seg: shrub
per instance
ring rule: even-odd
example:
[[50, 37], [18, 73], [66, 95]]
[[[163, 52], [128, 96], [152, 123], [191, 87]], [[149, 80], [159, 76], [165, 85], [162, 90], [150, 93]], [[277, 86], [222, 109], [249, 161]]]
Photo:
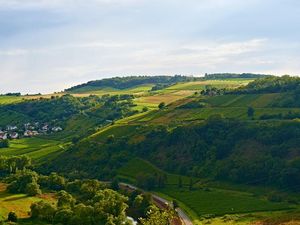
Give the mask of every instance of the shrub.
[[17, 222], [18, 218], [15, 212], [9, 212], [8, 217], [8, 221], [13, 222]]

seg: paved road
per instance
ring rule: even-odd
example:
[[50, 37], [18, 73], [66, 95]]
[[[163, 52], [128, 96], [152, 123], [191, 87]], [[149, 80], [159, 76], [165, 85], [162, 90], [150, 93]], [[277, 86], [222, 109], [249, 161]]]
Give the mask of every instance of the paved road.
[[180, 218], [181, 218], [185, 225], [193, 225], [192, 221], [190, 219], [187, 215], [181, 208], [177, 208], [176, 210]]
[[[181, 208], [177, 208], [176, 211], [177, 212], [179, 217], [180, 217], [184, 224], [185, 225], [193, 225], [192, 221], [191, 220], [188, 216]], [[153, 194], [151, 194], [152, 196], [152, 198], [159, 200], [161, 202], [165, 203], [167, 205], [172, 205], [170, 204], [172, 203], [167, 200], [157, 195]], [[124, 183], [120, 183], [120, 185], [124, 186], [133, 190], [137, 190], [140, 189], [132, 185]]]

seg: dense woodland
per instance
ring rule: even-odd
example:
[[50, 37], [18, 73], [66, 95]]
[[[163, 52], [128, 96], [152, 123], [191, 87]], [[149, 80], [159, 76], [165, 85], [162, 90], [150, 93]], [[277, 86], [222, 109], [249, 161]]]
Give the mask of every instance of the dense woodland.
[[[43, 223], [49, 224], [80, 225], [86, 224], [93, 225], [113, 225], [117, 224], [132, 225], [132, 222], [127, 218], [130, 216], [136, 220], [142, 225], [152, 224], [151, 221], [157, 221], [157, 224], [165, 225], [169, 224], [172, 217], [172, 212], [162, 211], [154, 206], [150, 196], [139, 191], [128, 191], [125, 189], [121, 189], [117, 180], [115, 180], [110, 183], [104, 183], [94, 179], [81, 179], [71, 180], [59, 175], [55, 172], [48, 175], [41, 175], [32, 170], [33, 166], [31, 159], [26, 156], [20, 157], [0, 157], [0, 163], [1, 179], [8, 184], [7, 189], [8, 193], [23, 193], [32, 196], [39, 196], [45, 192], [51, 192], [55, 194], [55, 200], [50, 201], [46, 199], [32, 203], [30, 207], [30, 218], [28, 219], [36, 224]], [[18, 222], [18, 217], [12, 210], [8, 215], [8, 221], [13, 222]]]
[[[12, 113], [16, 113], [21, 116], [13, 120], [14, 125], [22, 125], [29, 122], [52, 123], [58, 124], [64, 126], [67, 120], [77, 115], [83, 114], [90, 116], [97, 116], [97, 124], [102, 124], [108, 120], [112, 121], [136, 113], [132, 108], [133, 104], [132, 100], [134, 96], [128, 95], [113, 96], [105, 95], [101, 97], [92, 95], [88, 97], [84, 97], [80, 98], [67, 94], [60, 97], [58, 96], [53, 96], [50, 98], [41, 98], [23, 101], [19, 103], [5, 105], [0, 107], [0, 111], [9, 118]], [[8, 125], [4, 116], [0, 120], [0, 125], [4, 126]]]
[[79, 89], [81, 88], [90, 87], [98, 88], [109, 87], [119, 89], [124, 89], [129, 88], [140, 85], [147, 84], [152, 84], [167, 85], [174, 84], [178, 82], [183, 82], [194, 81], [201, 78], [188, 77], [179, 75], [174, 75], [176, 76], [137, 76], [121, 77], [111, 78], [93, 81], [91, 81], [87, 83], [78, 85], [68, 89], [66, 89], [66, 91], [75, 92]]
[[216, 73], [214, 74], [205, 74], [205, 76], [204, 78], [208, 80], [212, 80], [217, 79], [215, 80], [224, 79], [255, 79], [259, 78], [272, 77], [272, 75], [259, 74], [247, 73], [238, 74], [232, 73]]
[[129, 143], [130, 137], [112, 140], [97, 145], [93, 142], [84, 141], [73, 147], [51, 165], [56, 169], [62, 169], [76, 176], [76, 171], [82, 171], [78, 175], [85, 175], [108, 180], [116, 174], [116, 170], [132, 157], [138, 156], [150, 161], [166, 171], [195, 177], [216, 179], [254, 185], [269, 185], [288, 190], [298, 190], [300, 183], [299, 139], [300, 133], [300, 127], [299, 123], [284, 122], [276, 124], [256, 123], [249, 123], [223, 119], [215, 115], [203, 125], [179, 127], [170, 131], [165, 127], [157, 128], [143, 134], [145, 140], [135, 145]]

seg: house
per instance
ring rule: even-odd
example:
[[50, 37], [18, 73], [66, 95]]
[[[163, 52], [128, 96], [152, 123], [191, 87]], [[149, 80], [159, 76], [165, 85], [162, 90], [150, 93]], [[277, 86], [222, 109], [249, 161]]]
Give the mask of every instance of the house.
[[49, 127], [47, 124], [43, 126], [42, 129], [44, 131], [48, 131]]
[[57, 132], [64, 130], [60, 127], [54, 127], [53, 126], [52, 131]]
[[17, 130], [18, 128], [19, 127], [15, 126], [8, 125], [7, 128], [8, 132], [9, 131]]
[[35, 136], [39, 135], [40, 134], [36, 131], [32, 131], [32, 135]]
[[12, 132], [14, 133], [10, 134], [10, 138], [13, 139], [17, 139], [19, 136], [20, 135], [16, 132]]
[[32, 131], [28, 130], [27, 129], [24, 133], [24, 137], [31, 137], [32, 135]]
[[5, 140], [9, 137], [7, 137], [7, 133], [2, 132], [1, 134], [0, 132], [0, 140]]
[[27, 131], [28, 129], [31, 124], [29, 123], [25, 123], [24, 126]]

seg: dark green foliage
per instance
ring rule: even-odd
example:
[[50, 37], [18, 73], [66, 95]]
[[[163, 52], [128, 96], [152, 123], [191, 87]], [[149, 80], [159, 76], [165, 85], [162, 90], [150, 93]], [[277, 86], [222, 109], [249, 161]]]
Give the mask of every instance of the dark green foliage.
[[[49, 99], [40, 99], [30, 100], [24, 101], [20, 103], [3, 106], [4, 109], [13, 111], [21, 113], [33, 118], [33, 120], [41, 122], [49, 122], [53, 120], [64, 120], [79, 112], [91, 106], [93, 101], [90, 98], [88, 102], [87, 99], [89, 98], [84, 98], [82, 99], [74, 97], [70, 95], [65, 95], [61, 97], [57, 97]], [[97, 102], [97, 99], [94, 100]]]
[[258, 93], [279, 93], [292, 91], [299, 90], [300, 86], [300, 78], [298, 77], [293, 77], [289, 76], [285, 75], [287, 76], [278, 77], [272, 76], [274, 77], [269, 77], [262, 79], [258, 79], [252, 82], [251, 82], [246, 86], [232, 91], [232, 93], [242, 93], [246, 94], [253, 93], [251, 94]]
[[166, 177], [162, 174], [158, 174], [142, 173], [138, 173], [136, 177], [137, 186], [138, 186], [147, 190], [151, 190], [158, 187], [164, 187], [166, 179]]
[[57, 193], [57, 207], [60, 208], [70, 208], [74, 207], [76, 201], [71, 194], [67, 193], [67, 192], [63, 190]]
[[143, 107], [142, 111], [145, 112], [146, 112], [150, 109], [149, 108], [145, 106], [146, 107]]
[[49, 222], [51, 223], [53, 221], [56, 211], [56, 207], [49, 203], [44, 201], [40, 201], [40, 202], [33, 203], [30, 208], [31, 208], [31, 218]]
[[272, 77], [272, 75], [259, 74], [245, 73], [240, 74], [228, 73], [218, 73], [214, 74], [205, 74], [205, 79], [209, 80], [222, 79], [235, 79], [237, 78], [242, 79], [240, 78], [247, 79], [254, 79], [268, 77]]
[[129, 207], [128, 210], [128, 214], [134, 218], [136, 218], [145, 217], [148, 209], [151, 204], [151, 200], [152, 198], [150, 194], [141, 193], [140, 191], [134, 191], [130, 193], [128, 193], [129, 197], [128, 203]]
[[0, 140], [0, 149], [3, 148], [8, 148], [9, 146], [9, 142], [6, 138], [6, 140]]
[[[17, 92], [17, 93], [7, 93], [3, 95], [3, 96], [17, 96], [18, 97], [18, 96], [21, 96], [21, 93]], [[1, 95], [2, 96], [2, 95]]]
[[151, 88], [151, 91], [155, 91], [164, 89], [172, 85], [171, 83], [169, 84], [157, 84]]
[[17, 222], [18, 220], [18, 218], [15, 212], [9, 212], [7, 220], [11, 222]]
[[204, 89], [206, 90], [202, 90], [200, 93], [201, 95], [208, 96], [216, 96], [221, 95], [225, 93], [225, 89], [219, 89], [215, 87], [211, 87], [209, 86]]
[[14, 156], [10, 157], [0, 156], [0, 176], [5, 176], [9, 174], [16, 173], [17, 171], [21, 171], [31, 167], [31, 160], [28, 156], [24, 155], [22, 156]]
[[29, 195], [34, 196], [41, 193], [40, 187], [38, 183], [38, 175], [37, 173], [32, 171], [26, 170], [27, 171], [22, 171], [14, 175], [10, 179], [14, 180], [8, 185], [7, 190], [12, 193], [25, 193]]
[[105, 224], [123, 224], [127, 225], [129, 223], [124, 223], [126, 220], [126, 210], [128, 207], [127, 203], [128, 198], [112, 190], [108, 189], [98, 190], [92, 198], [87, 198], [83, 199], [88, 203], [80, 203], [75, 206], [75, 200], [73, 196], [68, 193], [64, 191], [58, 192], [58, 200], [57, 207], [51, 204], [44, 201], [37, 202], [31, 205], [31, 218], [39, 220], [56, 224], [71, 225], [79, 225], [88, 224], [92, 225]]
[[247, 112], [247, 116], [252, 118], [254, 115], [255, 110], [251, 107], [248, 107]]
[[197, 78], [196, 78], [177, 75], [173, 76], [140, 76], [122, 77], [118, 77], [99, 80], [93, 81], [83, 84], [67, 89], [65, 90], [71, 92], [76, 92], [78, 89], [87, 87], [98, 88], [109, 87], [119, 89], [125, 89], [145, 84], [160, 84], [158, 85], [173, 84], [179, 82], [184, 82], [197, 80]]
[[[131, 158], [137, 156], [145, 159], [165, 170], [173, 173], [198, 177], [204, 177], [240, 183], [277, 186], [286, 189], [295, 190], [300, 183], [299, 173], [300, 169], [300, 164], [294, 163], [291, 157], [297, 153], [300, 143], [300, 124], [295, 122], [259, 123], [261, 122], [250, 123], [232, 120], [226, 120], [216, 115], [210, 117], [205, 124], [194, 126], [182, 126], [169, 131], [164, 126], [146, 130], [139, 133], [145, 137], [143, 141], [136, 144], [129, 143], [127, 138], [115, 139], [114, 143], [99, 143], [86, 141], [74, 146], [57, 160], [52, 162], [52, 166], [70, 174], [70, 171], [78, 171], [85, 172], [87, 176], [103, 179], [104, 176], [108, 179], [114, 176], [114, 172]], [[137, 185], [147, 189], [152, 189], [164, 185], [164, 178], [154, 174], [137, 173]]]
[[172, 204], [174, 210], [178, 208], [179, 206], [177, 201], [175, 199], [174, 201], [173, 199]]
[[120, 188], [119, 184], [119, 180], [115, 178], [112, 180], [112, 181], [110, 186], [112, 190], [118, 191]]
[[52, 190], [59, 191], [64, 189], [66, 185], [66, 179], [63, 177], [54, 172], [53, 172], [48, 176], [40, 176], [38, 181], [42, 188], [46, 188]]
[[158, 106], [159, 109], [161, 110], [165, 108], [166, 106], [167, 105], [163, 102], [161, 102]]
[[183, 187], [182, 178], [180, 176], [178, 179], [178, 188], [182, 188]]
[[[134, 98], [130, 95], [111, 96], [107, 95], [100, 97], [92, 95], [88, 97], [79, 98], [71, 95], [66, 95], [59, 97], [55, 97], [48, 99], [43, 98], [39, 99], [23, 101], [19, 103], [5, 105], [0, 107], [1, 114], [5, 116], [0, 118], [0, 125], [7, 126], [7, 118], [15, 114], [20, 115], [12, 120], [13, 124], [23, 128], [25, 123], [29, 122], [33, 123], [38, 122], [41, 124], [45, 123], [51, 126], [59, 126], [71, 133], [72, 131], [75, 138], [71, 141], [75, 142], [78, 141], [82, 134], [87, 135], [94, 132], [96, 127], [105, 125], [115, 120], [138, 113], [131, 108], [134, 106], [132, 99]], [[79, 130], [73, 130], [73, 123], [84, 123], [86, 120], [92, 123], [89, 128], [93, 130], [84, 129], [83, 131], [79, 124], [77, 125]], [[69, 129], [68, 125], [71, 126]]]

